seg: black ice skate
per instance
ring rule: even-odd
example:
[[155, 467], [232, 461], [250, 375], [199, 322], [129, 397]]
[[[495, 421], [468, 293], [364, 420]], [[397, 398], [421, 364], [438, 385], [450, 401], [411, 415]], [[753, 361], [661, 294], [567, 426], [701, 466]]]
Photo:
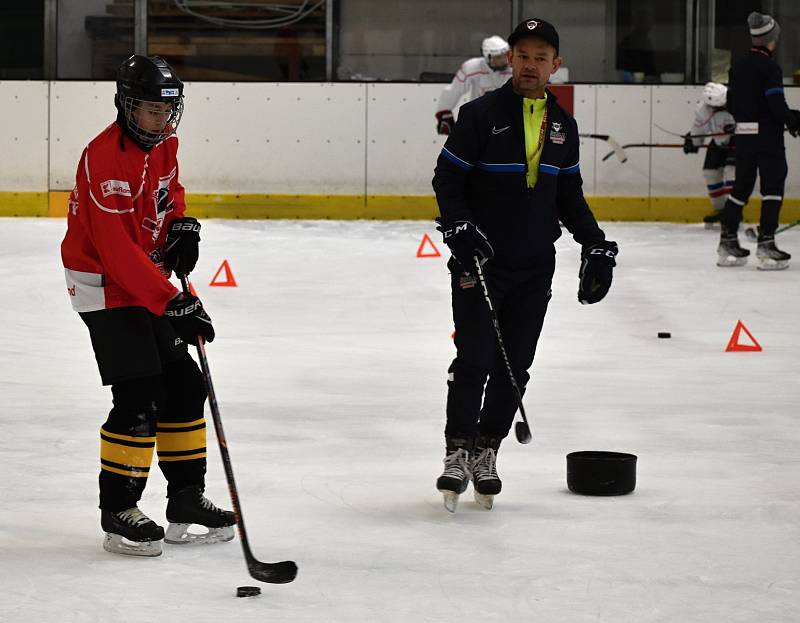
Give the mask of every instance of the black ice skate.
[[738, 240], [738, 236], [735, 232], [731, 234], [723, 229], [717, 251], [718, 256], [717, 265], [721, 267], [742, 266], [746, 264], [750, 251], [741, 247]]
[[[233, 527], [236, 523], [235, 513], [219, 509], [203, 495], [203, 488], [199, 486], [190, 486], [169, 497], [166, 513], [167, 520], [170, 522], [164, 539], [167, 544], [206, 544], [230, 541], [235, 536]], [[206, 532], [190, 532], [189, 528], [193, 525], [197, 525], [207, 528]]]
[[703, 220], [705, 229], [718, 229], [721, 217], [721, 210], [713, 210], [712, 212], [703, 217]]
[[446, 454], [444, 460], [445, 469], [436, 482], [437, 489], [444, 495], [444, 506], [449, 512], [454, 513], [457, 507], [459, 495], [465, 491], [468, 485], [470, 477], [469, 464], [469, 451], [471, 444], [468, 440], [459, 438], [446, 438]]
[[480, 436], [475, 441], [471, 466], [475, 502], [488, 510], [492, 509], [494, 496], [500, 493], [502, 488], [502, 483], [496, 471], [496, 461], [501, 439]]
[[774, 241], [774, 235], [764, 235], [759, 232], [758, 239], [758, 244], [756, 254], [759, 263], [756, 267], [760, 270], [782, 270], [788, 268], [791, 255], [777, 248]]
[[164, 530], [134, 506], [125, 510], [116, 512], [101, 510], [101, 527], [107, 533], [102, 546], [108, 552], [127, 555], [152, 557], [161, 555], [162, 551], [161, 542], [164, 537]]

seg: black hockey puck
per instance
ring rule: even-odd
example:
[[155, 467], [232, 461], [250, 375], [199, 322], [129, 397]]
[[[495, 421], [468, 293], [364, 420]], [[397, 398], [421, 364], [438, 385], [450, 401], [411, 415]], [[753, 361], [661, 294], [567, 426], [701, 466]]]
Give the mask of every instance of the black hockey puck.
[[624, 495], [633, 491], [636, 485], [636, 469], [637, 459], [636, 455], [618, 452], [596, 451], [581, 451], [567, 454], [567, 483], [569, 490], [574, 493], [586, 495], [605, 496]]
[[261, 591], [260, 587], [254, 586], [241, 586], [237, 588], [236, 597], [251, 597], [260, 595]]
[[658, 332], [657, 335], [658, 338], [671, 338], [671, 333], [669, 332]]

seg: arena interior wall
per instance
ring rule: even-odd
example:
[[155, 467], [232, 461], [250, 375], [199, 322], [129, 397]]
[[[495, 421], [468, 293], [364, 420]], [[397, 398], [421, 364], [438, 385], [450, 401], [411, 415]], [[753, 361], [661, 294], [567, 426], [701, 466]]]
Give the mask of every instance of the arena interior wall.
[[[430, 183], [436, 159], [444, 139], [435, 133], [433, 115], [442, 85], [386, 83], [186, 83], [186, 108], [179, 131], [181, 176], [190, 212], [201, 217], [242, 218], [327, 218], [428, 219], [437, 213]], [[66, 194], [74, 185], [75, 169], [84, 145], [114, 119], [114, 83], [71, 81], [1, 81], [0, 86], [0, 147], [4, 156], [0, 176], [0, 215], [59, 216], [66, 214]], [[630, 148], [624, 165], [614, 157], [603, 160], [610, 147], [602, 140], [582, 139], [581, 167], [587, 199], [600, 220], [697, 221], [709, 209], [701, 170], [703, 153], [686, 156], [677, 148]], [[582, 133], [609, 134], [622, 144], [638, 142], [678, 143], [682, 140], [659, 129], [682, 133], [689, 129], [702, 87], [678, 85], [574, 85], [574, 113]], [[786, 137], [789, 168], [782, 221], [800, 219], [800, 140]], [[786, 88], [790, 106], [800, 108], [800, 88]], [[758, 192], [745, 211], [751, 221], [758, 209]]]

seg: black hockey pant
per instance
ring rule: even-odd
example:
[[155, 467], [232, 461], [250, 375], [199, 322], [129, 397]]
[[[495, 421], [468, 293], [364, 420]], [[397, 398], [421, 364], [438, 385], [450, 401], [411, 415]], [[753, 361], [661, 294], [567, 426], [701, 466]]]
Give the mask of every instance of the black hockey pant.
[[[498, 345], [489, 310], [480, 284], [475, 276], [464, 272], [455, 260], [451, 259], [449, 265], [451, 272], [452, 302], [457, 355], [449, 368], [448, 383], [446, 437], [471, 439], [478, 434], [501, 438], [507, 437], [517, 410], [515, 393]], [[551, 293], [551, 285], [554, 266], [553, 260], [548, 260], [544, 267], [527, 270], [505, 270], [488, 262], [485, 266], [486, 279], [499, 319], [504, 343], [519, 388], [524, 393]]]
[[204, 485], [206, 466], [206, 427], [204, 417], [206, 390], [201, 372], [166, 318], [154, 315], [142, 307], [123, 307], [79, 314], [88, 327], [103, 384], [112, 386], [113, 407], [100, 430], [100, 508], [114, 512], [134, 506], [140, 499], [148, 478], [154, 450], [157, 450], [159, 466], [168, 483], [167, 495], [171, 495], [189, 485]]
[[760, 179], [760, 190], [762, 198], [759, 230], [766, 235], [772, 235], [778, 227], [780, 211], [783, 200], [784, 186], [788, 171], [784, 147], [764, 151], [737, 136], [736, 159], [736, 173], [733, 189], [725, 205], [721, 218], [721, 224], [726, 231], [736, 232], [742, 219], [742, 212], [755, 186], [757, 174]]

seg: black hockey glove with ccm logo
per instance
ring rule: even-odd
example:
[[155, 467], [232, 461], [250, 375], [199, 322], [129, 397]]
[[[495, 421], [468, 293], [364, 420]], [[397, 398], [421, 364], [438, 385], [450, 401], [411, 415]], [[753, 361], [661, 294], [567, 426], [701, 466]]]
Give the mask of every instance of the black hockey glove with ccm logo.
[[184, 217], [173, 220], [169, 225], [165, 247], [165, 268], [179, 275], [188, 275], [195, 268], [199, 255], [199, 246], [201, 225], [197, 220], [191, 217]]
[[618, 247], [616, 242], [610, 241], [602, 241], [584, 248], [582, 252], [582, 257], [579, 275], [578, 299], [581, 304], [595, 304], [605, 297], [612, 283], [613, 269], [616, 264], [615, 258], [618, 254]]
[[215, 334], [211, 319], [204, 309], [201, 302], [196, 296], [181, 293], [168, 303], [164, 316], [169, 320], [178, 336], [184, 341], [190, 344], [195, 344], [198, 336], [202, 337], [204, 341], [209, 343], [214, 340]]
[[482, 264], [494, 256], [494, 251], [486, 236], [479, 228], [469, 221], [464, 220], [447, 223], [437, 219], [438, 225], [436, 229], [442, 233], [444, 243], [448, 245], [452, 254], [466, 272], [470, 272], [474, 267], [474, 257], [480, 258]]

